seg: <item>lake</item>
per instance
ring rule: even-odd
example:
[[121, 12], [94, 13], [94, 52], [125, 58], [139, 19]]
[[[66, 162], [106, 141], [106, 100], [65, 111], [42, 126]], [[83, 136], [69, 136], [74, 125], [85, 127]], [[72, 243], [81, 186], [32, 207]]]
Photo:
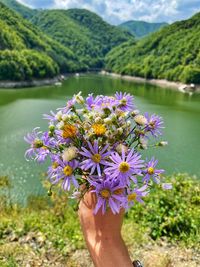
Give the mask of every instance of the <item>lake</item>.
[[22, 137], [38, 125], [45, 131], [48, 122], [42, 119], [42, 114], [50, 111], [65, 105], [67, 99], [81, 90], [84, 96], [89, 93], [100, 94], [112, 94], [116, 91], [125, 91], [135, 95], [135, 103], [141, 112], [157, 113], [164, 118], [165, 126], [163, 140], [168, 140], [169, 146], [158, 149], [152, 148], [144, 152], [146, 156], [155, 155], [159, 160], [159, 166], [165, 169], [167, 175], [178, 172], [186, 172], [200, 176], [200, 163], [199, 159], [200, 143], [199, 139], [200, 129], [200, 94], [188, 95], [172, 90], [158, 87], [147, 84], [138, 84], [131, 81], [127, 81], [116, 78], [94, 74], [85, 74], [78, 77], [70, 77], [59, 87], [54, 86], [48, 87], [17, 89], [0, 89], [0, 175], [8, 175], [11, 179], [13, 185], [12, 194], [13, 201], [19, 201], [24, 204], [28, 195], [34, 195], [43, 194], [44, 190], [41, 184], [42, 175], [45, 171], [45, 166], [37, 164], [33, 162], [26, 162], [24, 158], [24, 153], [27, 146]]

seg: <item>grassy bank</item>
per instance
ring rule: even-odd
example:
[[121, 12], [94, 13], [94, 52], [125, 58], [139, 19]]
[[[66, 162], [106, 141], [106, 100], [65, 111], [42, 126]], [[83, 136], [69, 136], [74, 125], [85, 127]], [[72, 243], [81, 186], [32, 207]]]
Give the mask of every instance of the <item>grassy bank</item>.
[[[58, 195], [56, 191], [50, 198], [47, 196], [30, 198], [27, 207], [23, 208], [16, 205], [8, 201], [8, 199], [1, 195], [0, 207], [1, 211], [0, 232], [0, 266], [4, 267], [27, 266], [85, 266], [92, 266], [89, 259], [89, 256], [86, 250], [75, 208], [76, 204], [70, 202], [65, 194]], [[200, 227], [200, 185], [198, 180], [185, 174], [178, 174], [168, 178], [174, 183], [174, 189], [170, 191], [164, 191], [158, 190], [151, 195], [147, 200], [145, 206], [136, 205], [132, 209], [125, 217], [123, 228], [123, 235], [133, 258], [138, 257], [144, 261], [147, 266], [161, 267], [174, 266], [198, 266], [197, 263], [200, 259], [200, 235], [199, 231]], [[6, 177], [1, 177], [0, 187], [10, 187]], [[174, 261], [177, 265], [172, 265]]]

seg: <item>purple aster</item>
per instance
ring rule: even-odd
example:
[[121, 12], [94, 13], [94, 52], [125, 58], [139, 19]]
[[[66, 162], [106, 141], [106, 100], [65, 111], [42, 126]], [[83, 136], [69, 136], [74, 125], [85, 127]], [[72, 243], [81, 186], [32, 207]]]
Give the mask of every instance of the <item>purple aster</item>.
[[116, 92], [115, 97], [117, 101], [117, 107], [123, 111], [134, 111], [132, 110], [136, 107], [134, 107], [134, 102], [133, 104], [134, 97], [129, 94], [125, 93], [124, 94], [121, 92]]
[[134, 202], [139, 202], [143, 204], [144, 202], [142, 198], [143, 197], [147, 196], [149, 192], [147, 189], [148, 189], [148, 186], [146, 185], [141, 186], [143, 187], [138, 188], [138, 187], [132, 190], [128, 189], [127, 190], [128, 195], [127, 196], [126, 200], [123, 204], [123, 206], [126, 210], [128, 209], [136, 203]]
[[162, 183], [161, 187], [162, 185], [162, 189], [167, 190], [173, 189], [172, 188], [172, 184], [170, 183]]
[[122, 155], [117, 154], [119, 153], [114, 152], [111, 154], [110, 159], [113, 162], [109, 162], [105, 165], [109, 166], [109, 167], [105, 169], [105, 173], [110, 176], [110, 178], [114, 179], [118, 179], [122, 180], [125, 184], [129, 185], [130, 183], [129, 179], [132, 179], [134, 183], [138, 183], [137, 182], [136, 176], [135, 178], [134, 175], [141, 175], [142, 171], [141, 170], [142, 167], [144, 167], [143, 162], [145, 161], [141, 160], [141, 156], [140, 154], [135, 152], [133, 148], [128, 152], [127, 156], [124, 150], [122, 150]]
[[119, 213], [121, 207], [122, 201], [123, 203], [125, 199], [123, 186], [118, 182], [120, 181], [111, 181], [108, 177], [104, 177], [106, 178], [98, 181], [94, 181], [90, 179], [88, 179], [91, 185], [95, 187], [91, 192], [95, 192], [97, 197], [97, 202], [96, 206], [94, 210], [94, 214], [96, 214], [97, 213], [99, 209], [101, 209], [103, 214], [105, 214], [107, 205], [109, 205], [109, 206], [114, 214]]
[[63, 161], [59, 159], [58, 159], [57, 163], [56, 161], [55, 172], [51, 174], [54, 174], [50, 176], [50, 180], [52, 184], [56, 184], [61, 180], [63, 180], [62, 186], [64, 190], [70, 191], [71, 182], [77, 189], [79, 186], [79, 185], [75, 177], [74, 172], [78, 166], [79, 165], [78, 161], [74, 160], [69, 162]]
[[102, 101], [101, 102], [101, 98], [102, 97], [98, 96], [94, 98], [93, 95], [94, 94], [89, 94], [87, 98], [86, 99], [86, 105], [89, 111], [90, 110], [93, 108], [95, 108], [95, 106], [100, 104]]
[[154, 114], [150, 116], [148, 113], [145, 113], [145, 118], [147, 119], [147, 123], [145, 129], [146, 132], [149, 132], [155, 137], [159, 136], [157, 135], [162, 135], [162, 131], [161, 133], [160, 129], [164, 128], [163, 123], [164, 125], [163, 119], [160, 117]]
[[52, 111], [50, 111], [50, 114], [43, 114], [43, 118], [47, 120], [49, 120], [49, 124], [51, 124], [55, 122], [56, 120], [57, 122], [56, 114]]
[[106, 152], [106, 151], [109, 145], [106, 145], [104, 148], [100, 149], [98, 143], [95, 139], [93, 147], [92, 144], [90, 142], [86, 142], [88, 143], [89, 150], [83, 147], [81, 149], [83, 150], [80, 152], [78, 152], [82, 155], [87, 158], [81, 164], [81, 168], [85, 171], [89, 170], [87, 169], [92, 169], [90, 170], [90, 174], [92, 174], [97, 170], [98, 177], [99, 176], [101, 176], [101, 165], [106, 165], [107, 163], [105, 160], [105, 158], [109, 156], [112, 153], [109, 151]]
[[40, 136], [42, 132], [37, 130], [41, 129], [38, 127], [32, 131], [32, 133], [28, 133], [27, 136], [24, 137], [24, 140], [31, 145], [31, 149], [30, 147], [25, 153], [25, 157], [28, 162], [29, 159], [33, 159], [40, 163], [44, 162], [44, 161], [49, 153], [49, 148], [50, 140], [48, 136], [48, 133], [44, 132], [42, 136]]
[[154, 157], [146, 164], [146, 168], [143, 171], [144, 176], [142, 181], [146, 183], [148, 183], [151, 177], [152, 177], [155, 182], [158, 183], [159, 183], [159, 178], [160, 174], [164, 172], [164, 170], [162, 169], [157, 169], [155, 168], [158, 163], [158, 160], [155, 160]]

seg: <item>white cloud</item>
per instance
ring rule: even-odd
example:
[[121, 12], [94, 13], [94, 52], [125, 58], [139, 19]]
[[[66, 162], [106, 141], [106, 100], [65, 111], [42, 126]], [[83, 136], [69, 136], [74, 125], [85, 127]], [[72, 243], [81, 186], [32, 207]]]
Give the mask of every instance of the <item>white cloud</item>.
[[182, 19], [188, 18], [200, 9], [200, 0], [46, 0], [42, 1], [38, 0], [19, 0], [20, 2], [36, 8], [66, 8], [64, 9], [73, 8], [83, 8], [88, 9], [95, 12], [101, 16], [107, 21], [111, 23], [116, 24], [129, 20], [143, 20], [151, 22], [157, 22], [164, 21], [171, 22]]

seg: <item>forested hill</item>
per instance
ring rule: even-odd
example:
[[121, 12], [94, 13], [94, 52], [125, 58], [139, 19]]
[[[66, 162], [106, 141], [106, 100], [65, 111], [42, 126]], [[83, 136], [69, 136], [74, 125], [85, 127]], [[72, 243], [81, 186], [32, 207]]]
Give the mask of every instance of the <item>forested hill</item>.
[[47, 10], [40, 12], [34, 16], [31, 20], [32, 23], [38, 26], [41, 30], [67, 47], [68, 47], [79, 57], [81, 61], [88, 65], [90, 67], [102, 67], [104, 60], [104, 55], [108, 52], [114, 47], [128, 40], [134, 39], [134, 37], [127, 31], [111, 25], [102, 20], [99, 16], [94, 13], [87, 10], [81, 9], [70, 9], [68, 10]]
[[159, 30], [161, 28], [167, 25], [169, 25], [168, 24], [164, 22], [160, 23], [151, 23], [143, 21], [140, 21], [132, 20], [123, 23], [119, 25], [119, 27], [125, 29], [129, 31], [137, 38], [141, 38], [145, 36], [149, 35], [149, 34]]
[[83, 68], [85, 67], [77, 60], [73, 53], [73, 52], [47, 36], [29, 22], [13, 11], [1, 3], [0, 4], [0, 76], [0, 80], [29, 80], [33, 78], [39, 78], [52, 77], [61, 72], [68, 72]]
[[14, 0], [0, 0], [0, 2], [1, 2], [14, 11], [15, 11], [21, 15], [25, 18], [29, 19], [30, 18], [35, 15], [38, 11], [39, 10], [29, 8], [25, 6]]
[[149, 78], [155, 78], [172, 80], [176, 81], [200, 83], [200, 13], [198, 13], [188, 20], [177, 22], [165, 27], [157, 32], [137, 42], [135, 45], [126, 43], [114, 49], [106, 56], [106, 69], [110, 71], [124, 74]]

